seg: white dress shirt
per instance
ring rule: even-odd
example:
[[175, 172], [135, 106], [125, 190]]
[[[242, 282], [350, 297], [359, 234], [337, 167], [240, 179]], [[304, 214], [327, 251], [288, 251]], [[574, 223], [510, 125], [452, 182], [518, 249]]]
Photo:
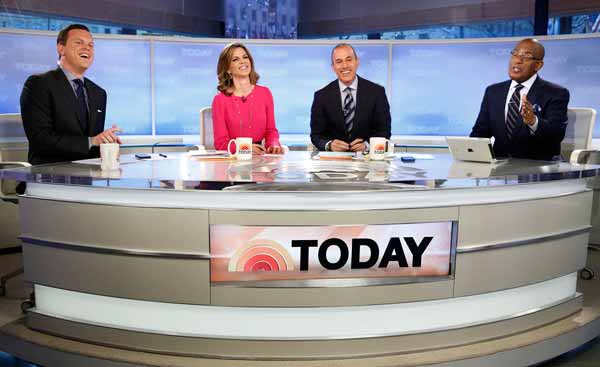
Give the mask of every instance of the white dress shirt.
[[338, 85], [339, 83], [341, 101], [342, 109], [344, 108], [344, 103], [346, 95], [345, 89], [348, 87], [352, 88], [351, 89], [351, 93], [354, 101], [355, 107], [356, 105], [356, 100], [358, 81], [358, 77], [355, 77], [355, 78], [352, 83], [348, 86], [342, 82], [338, 79]]
[[[505, 106], [505, 122], [507, 116], [509, 103], [517, 85], [520, 84], [524, 87], [520, 91], [521, 98], [520, 101], [519, 112], [522, 108], [523, 99], [523, 95], [527, 95], [533, 84], [537, 78], [537, 73], [531, 77], [527, 80], [521, 83], [515, 82], [517, 81], [512, 80], [510, 86], [506, 99]], [[532, 135], [536, 132], [538, 125], [538, 119], [535, 115], [535, 123], [532, 125], [527, 125]]]
[[[341, 101], [342, 109], [343, 111], [346, 94], [345, 90], [346, 88], [350, 87], [350, 92], [352, 96], [354, 101], [355, 108], [356, 110], [357, 102], [357, 93], [358, 81], [358, 77], [355, 77], [355, 78], [352, 83], [348, 86], [342, 82], [338, 79], [338, 83], [340, 90]], [[369, 151], [369, 143], [368, 141], [364, 141], [365, 147], [365, 151]]]

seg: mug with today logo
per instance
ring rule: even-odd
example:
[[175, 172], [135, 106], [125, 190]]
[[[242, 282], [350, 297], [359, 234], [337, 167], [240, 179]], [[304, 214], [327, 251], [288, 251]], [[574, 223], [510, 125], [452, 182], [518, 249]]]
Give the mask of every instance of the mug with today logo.
[[393, 145], [390, 140], [383, 137], [371, 137], [369, 141], [370, 148], [369, 149], [369, 160], [382, 160], [388, 155], [393, 154]]
[[[252, 159], [252, 138], [246, 137], [239, 137], [229, 141], [227, 150], [230, 152], [230, 156], [235, 158], [238, 160], [248, 160]], [[230, 149], [232, 143], [235, 143], [235, 151], [233, 154]]]

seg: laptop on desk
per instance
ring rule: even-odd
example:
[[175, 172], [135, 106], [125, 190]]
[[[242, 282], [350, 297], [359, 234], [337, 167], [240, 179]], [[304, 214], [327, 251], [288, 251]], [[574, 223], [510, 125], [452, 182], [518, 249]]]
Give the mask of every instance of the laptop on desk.
[[489, 163], [500, 163], [506, 161], [503, 159], [496, 159], [494, 155], [492, 144], [489, 138], [454, 137], [453, 137], [446, 137], [446, 141], [454, 160], [461, 161]]

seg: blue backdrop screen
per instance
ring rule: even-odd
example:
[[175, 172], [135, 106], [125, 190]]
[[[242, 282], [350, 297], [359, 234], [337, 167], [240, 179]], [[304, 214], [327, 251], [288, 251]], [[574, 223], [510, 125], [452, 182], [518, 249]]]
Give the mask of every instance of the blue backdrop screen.
[[[125, 134], [152, 134], [151, 122], [150, 56], [148, 42], [140, 41], [95, 39], [95, 62], [85, 75], [105, 89], [108, 93], [106, 127], [116, 124], [123, 128]], [[29, 75], [44, 72], [57, 67], [56, 37], [47, 36], [0, 34], [0, 109], [0, 113], [11, 113], [20, 112], [19, 100], [23, 84]]]
[[57, 63], [56, 38], [48, 36], [30, 36], [6, 34], [0, 34], [0, 113], [11, 113], [20, 112], [20, 107], [19, 100], [22, 88], [25, 81], [29, 75], [46, 71], [57, 67]]
[[[496, 41], [477, 42], [392, 44], [357, 45], [360, 62], [359, 75], [385, 86], [392, 111], [392, 131], [394, 135], [467, 135], [476, 119], [486, 85], [507, 80], [509, 55], [516, 42]], [[152, 134], [152, 86], [154, 86], [155, 129], [157, 134], [199, 134], [199, 109], [211, 105], [217, 86], [216, 69], [219, 54], [225, 43], [208, 43], [96, 38], [96, 60], [86, 75], [108, 91], [107, 126], [118, 124], [128, 134]], [[276, 123], [282, 134], [309, 134], [310, 109], [314, 92], [335, 79], [330, 60], [331, 44], [287, 43], [269, 44], [253, 43], [248, 46], [254, 58], [257, 71], [261, 77], [259, 83], [271, 89], [275, 102]], [[600, 110], [600, 38], [545, 40], [546, 53], [545, 64], [540, 77], [567, 87], [571, 93], [570, 107], [590, 107]], [[0, 113], [19, 113], [19, 97], [23, 83], [28, 75], [55, 68], [57, 59], [54, 36], [0, 33]], [[600, 137], [600, 122], [595, 126], [594, 137]], [[154, 58], [150, 57], [152, 46]]]
[[116, 40], [99, 39], [95, 41], [95, 62], [86, 75], [106, 90], [108, 95], [105, 128], [115, 124], [122, 128], [124, 133], [140, 135], [152, 133], [151, 104], [150, 57], [149, 43], [145, 41]]
[[[392, 94], [388, 96], [392, 105], [393, 133], [400, 135], [468, 135], [477, 117], [486, 86], [501, 81], [508, 80], [508, 64], [511, 50], [515, 47], [515, 42], [482, 42], [476, 43], [438, 44], [418, 45], [397, 45], [393, 46], [392, 79]], [[543, 41], [546, 51], [544, 66], [539, 73], [540, 77], [568, 88], [571, 96], [569, 107], [590, 107], [600, 111], [600, 37], [587, 39], [557, 40]], [[600, 124], [596, 123], [593, 137], [600, 137]]]
[[[216, 73], [218, 57], [225, 44], [212, 44], [157, 42], [155, 46], [156, 116], [157, 134], [199, 134], [199, 109], [210, 106], [216, 93], [217, 79]], [[309, 133], [310, 109], [314, 92], [335, 78], [330, 66], [331, 45], [293, 45], [252, 44], [248, 47], [254, 59], [256, 69], [260, 76], [259, 84], [266, 86], [271, 90], [275, 103], [276, 124], [281, 133]], [[361, 60], [361, 75], [385, 86], [387, 78], [387, 46], [362, 46], [356, 48]]]
[[211, 105], [212, 99], [216, 92], [216, 61], [224, 44], [214, 44], [208, 45], [193, 43], [156, 42], [154, 53], [155, 57], [156, 113], [156, 134], [199, 134], [199, 113], [200, 109]]

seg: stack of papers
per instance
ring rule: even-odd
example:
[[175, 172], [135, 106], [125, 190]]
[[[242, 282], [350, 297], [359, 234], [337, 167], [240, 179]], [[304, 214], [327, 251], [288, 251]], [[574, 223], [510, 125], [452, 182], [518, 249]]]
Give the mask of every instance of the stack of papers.
[[319, 152], [316, 156], [315, 155], [316, 159], [325, 160], [351, 160], [356, 157], [356, 153], [354, 152], [329, 152], [321, 151], [323, 152]]
[[213, 156], [229, 156], [229, 153], [226, 151], [206, 150], [193, 150], [195, 151], [189, 151], [187, 154], [190, 156], [215, 157]]
[[222, 151], [208, 150], [210, 151], [203, 150], [199, 150], [197, 151], [191, 151], [187, 152], [188, 156], [193, 157], [199, 159], [213, 159], [217, 160], [222, 159], [228, 159], [232, 158], [228, 152], [226, 151]]

